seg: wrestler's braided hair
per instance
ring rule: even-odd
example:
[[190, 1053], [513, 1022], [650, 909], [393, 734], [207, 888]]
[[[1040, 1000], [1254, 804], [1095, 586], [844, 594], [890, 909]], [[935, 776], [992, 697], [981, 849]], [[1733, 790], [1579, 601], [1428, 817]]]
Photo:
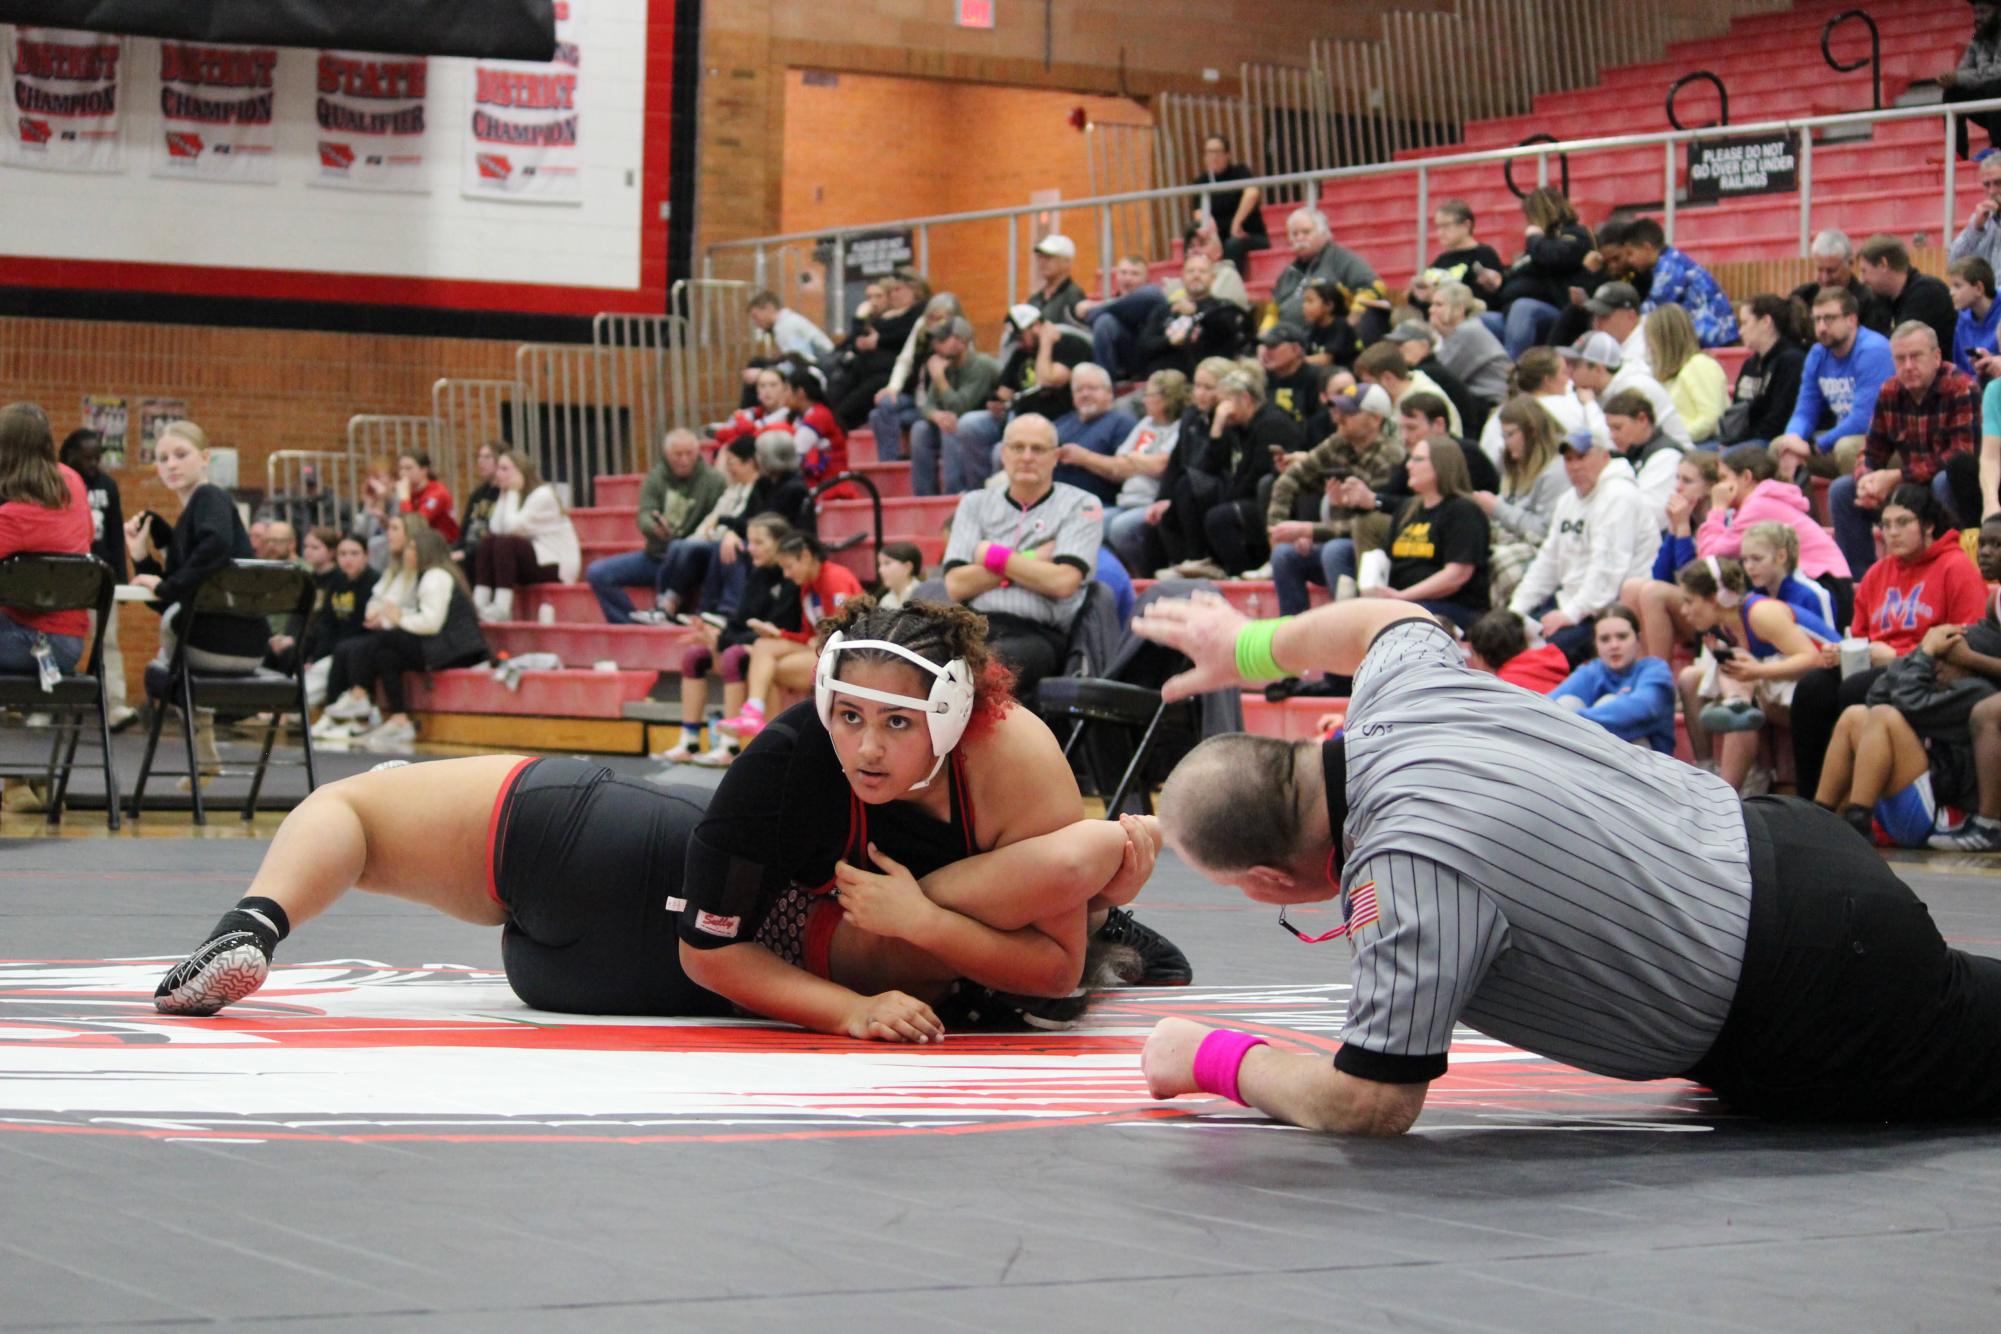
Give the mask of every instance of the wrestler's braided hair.
[[[836, 612], [818, 622], [814, 649], [821, 650], [832, 633], [840, 631], [846, 640], [881, 640], [898, 645], [941, 666], [955, 658], [963, 659], [976, 686], [975, 709], [969, 735], [996, 720], [1012, 703], [1012, 673], [992, 656], [986, 643], [987, 623], [984, 617], [959, 604], [913, 601], [892, 609], [883, 608], [872, 598], [865, 595], [848, 599]], [[856, 660], [909, 665], [892, 653], [864, 649], [851, 653]]]

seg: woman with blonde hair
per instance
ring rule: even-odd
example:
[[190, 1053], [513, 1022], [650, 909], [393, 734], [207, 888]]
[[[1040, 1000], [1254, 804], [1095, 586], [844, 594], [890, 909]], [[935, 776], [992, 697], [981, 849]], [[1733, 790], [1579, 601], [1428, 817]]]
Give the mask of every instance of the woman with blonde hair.
[[1504, 403], [1496, 415], [1502, 430], [1501, 493], [1474, 491], [1470, 497], [1489, 518], [1493, 543], [1490, 555], [1490, 592], [1493, 601], [1504, 605], [1545, 539], [1557, 501], [1571, 488], [1560, 454], [1561, 426], [1534, 395], [1523, 395]]
[[494, 480], [501, 492], [489, 519], [489, 533], [475, 549], [473, 603], [481, 621], [506, 621], [513, 617], [516, 589], [525, 584], [577, 581], [581, 566], [581, 550], [576, 531], [553, 484], [543, 481], [532, 459], [509, 448], [496, 456]]
[[1688, 312], [1679, 305], [1662, 305], [1645, 315], [1643, 334], [1654, 378], [1667, 389], [1695, 444], [1716, 441], [1722, 414], [1729, 404], [1728, 377], [1718, 362], [1702, 350]]
[[[1429, 323], [1440, 339], [1435, 355], [1446, 369], [1463, 381], [1475, 396], [1493, 405], [1507, 398], [1513, 361], [1499, 339], [1478, 317], [1488, 306], [1463, 282], [1452, 281], [1440, 284], [1433, 292], [1428, 308]], [[1476, 424], [1468, 420], [1469, 430]]]

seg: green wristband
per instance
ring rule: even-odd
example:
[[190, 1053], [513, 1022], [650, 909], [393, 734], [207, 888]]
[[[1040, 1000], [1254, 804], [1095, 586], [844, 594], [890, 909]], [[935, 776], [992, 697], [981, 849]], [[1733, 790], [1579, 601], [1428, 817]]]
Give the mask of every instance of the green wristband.
[[1236, 671], [1245, 682], [1273, 681], [1287, 678], [1292, 674], [1280, 665], [1273, 654], [1272, 647], [1278, 628], [1291, 618], [1281, 617], [1250, 622], [1240, 631], [1235, 644]]

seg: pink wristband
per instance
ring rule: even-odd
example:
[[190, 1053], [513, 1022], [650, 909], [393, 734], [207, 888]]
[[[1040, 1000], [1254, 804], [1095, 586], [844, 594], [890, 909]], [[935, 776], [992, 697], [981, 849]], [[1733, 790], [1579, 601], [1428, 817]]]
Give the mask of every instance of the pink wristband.
[[983, 563], [988, 570], [998, 576], [1005, 576], [1008, 559], [1014, 554], [1013, 549], [996, 543], [990, 543], [987, 548]]
[[1193, 1063], [1193, 1076], [1199, 1089], [1244, 1104], [1245, 1100], [1240, 1096], [1238, 1082], [1240, 1068], [1249, 1051], [1256, 1046], [1267, 1045], [1265, 1039], [1240, 1031], [1220, 1029], [1209, 1032], [1200, 1044]]

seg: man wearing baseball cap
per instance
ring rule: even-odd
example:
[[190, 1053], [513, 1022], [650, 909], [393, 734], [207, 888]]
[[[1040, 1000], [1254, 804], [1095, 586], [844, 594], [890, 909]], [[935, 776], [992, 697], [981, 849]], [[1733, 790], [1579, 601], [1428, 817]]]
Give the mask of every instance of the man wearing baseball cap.
[[1299, 422], [1318, 408], [1324, 381], [1320, 369], [1305, 362], [1307, 335], [1303, 328], [1288, 321], [1279, 321], [1259, 337], [1258, 358], [1266, 373], [1268, 401]]
[[1375, 548], [1387, 544], [1390, 516], [1379, 512], [1374, 502], [1358, 506], [1342, 504], [1339, 494], [1351, 480], [1375, 495], [1408, 493], [1403, 473], [1406, 450], [1396, 425], [1396, 412], [1390, 396], [1380, 385], [1364, 384], [1329, 399], [1336, 432], [1293, 461], [1274, 481], [1266, 514], [1274, 584], [1281, 614], [1298, 614], [1308, 608], [1308, 583], [1319, 584], [1337, 595], [1352, 594], [1357, 567], [1357, 536], [1370, 537]]
[[1592, 429], [1574, 432], [1559, 446], [1572, 490], [1557, 501], [1545, 541], [1512, 596], [1510, 610], [1537, 625], [1543, 638], [1560, 646], [1574, 666], [1591, 655], [1594, 615], [1616, 600], [1626, 578], [1649, 577], [1660, 542], [1660, 529], [1639, 493], [1630, 464], [1612, 456], [1609, 439]]
[[1071, 277], [1077, 249], [1072, 239], [1060, 234], [1051, 234], [1038, 241], [1034, 248], [1036, 273], [1040, 287], [1029, 299], [1043, 318], [1058, 324], [1085, 327], [1075, 307], [1087, 297], [1086, 291]]
[[1644, 332], [1644, 318], [1641, 312], [1641, 298], [1636, 288], [1622, 280], [1600, 284], [1585, 302], [1585, 308], [1593, 318], [1593, 328], [1610, 335], [1619, 342], [1623, 363], [1651, 373]]
[[1578, 399], [1601, 406], [1607, 399], [1629, 388], [1642, 393], [1653, 407], [1653, 419], [1658, 430], [1684, 449], [1693, 446], [1690, 432], [1667, 390], [1642, 365], [1626, 361], [1619, 343], [1611, 333], [1599, 330], [1580, 336], [1576, 342], [1560, 351], [1569, 369]]
[[960, 414], [955, 432], [940, 444], [946, 476], [958, 478], [966, 489], [979, 486], [1000, 467], [999, 445], [1009, 419], [1033, 412], [1053, 422], [1071, 412], [1074, 406], [1069, 383], [1072, 368], [1090, 360], [1091, 341], [1084, 332], [1045, 317], [1039, 306], [1025, 301], [1009, 308], [1008, 323], [1014, 335], [1013, 346], [1001, 370], [999, 382], [985, 408]]

